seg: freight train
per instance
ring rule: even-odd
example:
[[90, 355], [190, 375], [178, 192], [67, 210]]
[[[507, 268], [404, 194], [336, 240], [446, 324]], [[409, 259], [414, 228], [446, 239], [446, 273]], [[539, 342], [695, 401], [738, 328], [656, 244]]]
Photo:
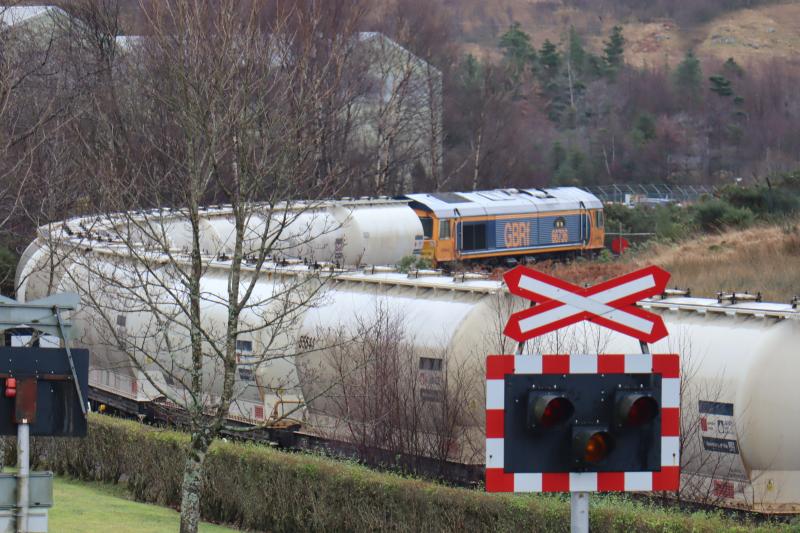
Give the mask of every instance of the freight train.
[[[383, 197], [300, 203], [287, 207], [288, 218], [270, 223], [257, 213], [250, 217], [245, 249], [257, 247], [259, 236], [280, 226], [281, 232], [272, 248], [276, 259], [300, 259], [307, 262], [332, 263], [342, 266], [377, 265], [394, 265], [410, 254], [425, 257], [433, 267], [453, 268], [456, 263], [502, 263], [509, 264], [541, 257], [595, 254], [605, 246], [603, 205], [597, 197], [579, 188], [562, 187], [546, 189], [504, 189], [458, 193], [411, 194], [395, 198]], [[201, 247], [207, 255], [225, 257], [233, 253], [233, 226], [226, 206], [204, 208], [201, 231]], [[159, 213], [150, 213], [149, 218], [165, 225], [170, 248], [180, 250], [189, 247], [191, 236], [188, 222], [175, 219], [164, 221]], [[79, 235], [95, 224], [91, 220], [66, 226]], [[143, 245], [154, 238], [151, 232], [139, 231]]]
[[[332, 265], [318, 301], [296, 309], [278, 330], [249, 328], [237, 338], [236, 402], [230, 407], [229, 422], [254, 427], [289, 427], [298, 438], [364, 443], [373, 431], [399, 429], [407, 442], [409, 419], [386, 421], [372, 417], [381, 393], [407, 383], [425, 419], [412, 439], [419, 453], [478, 468], [483, 462], [484, 357], [491, 353], [511, 353], [517, 347], [500, 333], [509, 314], [523, 306], [500, 282], [476, 273], [445, 274], [440, 270], [400, 273], [389, 267], [335, 269]], [[800, 513], [800, 431], [800, 389], [795, 383], [800, 367], [800, 311], [790, 304], [708, 299], [670, 294], [638, 304], [662, 315], [671, 335], [650, 348], [655, 352], [680, 353], [683, 363], [682, 411], [683, 444], [681, 453], [683, 497], [767, 513]], [[97, 221], [88, 217], [40, 228], [38, 237], [24, 253], [17, 271], [18, 298], [26, 302], [61, 290], [81, 293], [86, 305], [71, 318], [83, 333], [77, 342], [91, 349], [90, 390], [93, 399], [124, 411], [144, 414], [175, 407], [175, 398], [184, 397], [179, 370], [190, 366], [191, 353], [179, 334], [180, 322], [165, 329], [162, 319], [174, 312], [174, 305], [156, 301], [150, 309], [120, 301], [123, 296], [96, 273], [125, 276], [144, 283], [156, 276], [161, 253], [143, 239], [138, 251], [115, 241], [108, 232], [87, 232]], [[222, 336], [226, 315], [229, 262], [222, 254], [226, 219], [223, 207], [205, 211], [203, 244], [208, 250], [202, 282], [204, 330]], [[532, 353], [639, 353], [637, 342], [591, 325], [579, 325], [528, 343], [526, 350]], [[269, 264], [255, 277], [253, 265], [244, 266], [243, 279], [255, 279], [254, 294], [275, 303], [296, 280], [318, 278], [320, 265], [283, 261]], [[420, 203], [409, 207], [388, 201], [351, 206], [360, 232], [373, 231], [374, 212], [391, 208], [397, 226], [419, 224]], [[209, 356], [205, 366], [206, 400], [212, 402], [220, 390], [217, 362]], [[185, 234], [185, 222], [167, 213], [160, 218], [179, 251]], [[341, 246], [338, 251], [372, 259], [408, 251], [369, 246], [353, 251]], [[113, 341], [123, 337], [142, 341], [133, 361]], [[248, 308], [241, 319], [249, 325], [273, 311], [273, 307]], [[260, 361], [256, 356], [277, 337], [286, 351]], [[453, 419], [446, 418], [455, 401], [462, 408]], [[178, 288], [178, 281], [152, 293], [158, 295]], [[431, 220], [441, 221], [438, 205], [431, 212]], [[350, 350], [342, 339], [358, 339]], [[389, 229], [380, 227], [377, 236], [386, 237]], [[373, 243], [374, 233], [361, 242]], [[361, 375], [365, 381], [347, 381]]]

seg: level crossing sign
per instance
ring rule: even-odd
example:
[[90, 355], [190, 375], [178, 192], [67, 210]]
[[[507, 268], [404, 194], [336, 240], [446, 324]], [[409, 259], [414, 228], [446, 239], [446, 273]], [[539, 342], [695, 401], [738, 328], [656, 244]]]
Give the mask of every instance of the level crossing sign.
[[644, 342], [652, 343], [667, 336], [667, 330], [660, 316], [635, 307], [638, 300], [664, 293], [670, 274], [657, 266], [650, 266], [588, 288], [583, 288], [533, 269], [521, 266], [507, 272], [504, 279], [511, 293], [535, 302], [536, 306], [513, 314], [505, 327], [504, 334], [520, 343], [581, 321], [586, 320], [636, 338]]
[[680, 429], [680, 409], [679, 360], [676, 354], [546, 354], [542, 355], [495, 355], [487, 357], [486, 452], [486, 490], [490, 492], [653, 491], [676, 491], [679, 485]]
[[[638, 300], [664, 293], [670, 275], [662, 269], [653, 265], [585, 289], [522, 265], [503, 275], [510, 292], [532, 302], [531, 308], [512, 314], [503, 333], [520, 343], [516, 355], [490, 355], [486, 362], [486, 490], [490, 492], [570, 492], [572, 532], [588, 532], [588, 493], [596, 491], [677, 491], [680, 483], [680, 364], [678, 354], [651, 354], [648, 345], [669, 335], [661, 316], [635, 307]], [[590, 321], [639, 340], [642, 354], [521, 354], [525, 341], [585, 320]]]

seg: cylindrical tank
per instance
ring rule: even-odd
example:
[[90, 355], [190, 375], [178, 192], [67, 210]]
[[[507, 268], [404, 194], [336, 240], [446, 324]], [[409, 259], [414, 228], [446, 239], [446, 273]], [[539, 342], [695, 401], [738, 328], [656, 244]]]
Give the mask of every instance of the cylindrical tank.
[[414, 252], [416, 243], [421, 243], [423, 232], [421, 221], [411, 208], [406, 205], [379, 205], [354, 208], [337, 207], [334, 212], [337, 219], [342, 223], [343, 233], [343, 265], [394, 265], [405, 256], [410, 255]]
[[[349, 205], [326, 205], [307, 210], [291, 211], [274, 215], [267, 225], [265, 217], [254, 214], [248, 221], [244, 245], [245, 253], [252, 253], [261, 248], [264, 234], [269, 242], [274, 234], [281, 233], [271, 245], [272, 255], [283, 258], [293, 258], [355, 266], [363, 264], [395, 264], [405, 256], [413, 253], [423, 234], [421, 223], [415, 212], [404, 203], [377, 202]], [[225, 254], [230, 255], [233, 251], [235, 229], [230, 219], [222, 215], [214, 215], [209, 217], [202, 229], [207, 235], [204, 241], [214, 255]]]
[[[71, 318], [80, 334], [74, 341], [91, 349], [91, 371], [97, 384], [90, 377], [90, 385], [104, 385], [140, 400], [163, 398], [177, 405], [186, 405], [189, 400], [181, 391], [180, 383], [190, 383], [189, 370], [193, 364], [187, 314], [178, 307], [188, 306], [189, 298], [180, 276], [169, 272], [169, 267], [152, 264], [146, 269], [124, 257], [106, 253], [78, 253], [65, 258], [55, 274], [52, 292], [77, 292], [85, 302]], [[290, 353], [296, 343], [291, 325], [306, 307], [301, 303], [303, 292], [316, 290], [317, 281], [310, 279], [308, 288], [294, 276], [289, 277], [265, 275], [254, 286], [247, 306], [241, 311], [236, 345], [237, 359], [233, 415], [249, 419], [264, 418], [263, 409], [272, 407], [276, 401], [299, 401], [299, 391], [294, 362], [281, 354]], [[228, 275], [223, 266], [208, 269], [200, 283], [203, 348], [203, 383], [209, 407], [223, 389], [222, 368], [228, 316]], [[25, 281], [19, 286], [18, 299], [29, 300], [44, 296], [49, 278], [45, 262], [35, 261], [42, 248], [20, 263], [20, 275]], [[252, 279], [245, 272], [239, 286], [243, 295]], [[144, 386], [149, 387], [149, 398], [141, 398]], [[297, 296], [286, 295], [290, 288]], [[257, 408], [261, 415], [253, 416]]]

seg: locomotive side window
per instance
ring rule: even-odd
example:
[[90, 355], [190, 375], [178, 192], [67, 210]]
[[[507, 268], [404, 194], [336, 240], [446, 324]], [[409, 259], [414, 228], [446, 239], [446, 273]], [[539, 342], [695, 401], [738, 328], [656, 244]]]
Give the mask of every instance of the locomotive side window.
[[466, 251], [475, 250], [482, 250], [487, 248], [486, 231], [486, 223], [465, 223], [462, 227], [462, 250]]
[[596, 211], [596, 227], [599, 228], [603, 228], [604, 222], [603, 212], [601, 210], [597, 210], [599, 211]]
[[451, 233], [449, 220], [439, 220], [439, 239], [451, 239]]
[[432, 218], [428, 217], [419, 217], [422, 224], [423, 232], [425, 239], [432, 239], [433, 222]]

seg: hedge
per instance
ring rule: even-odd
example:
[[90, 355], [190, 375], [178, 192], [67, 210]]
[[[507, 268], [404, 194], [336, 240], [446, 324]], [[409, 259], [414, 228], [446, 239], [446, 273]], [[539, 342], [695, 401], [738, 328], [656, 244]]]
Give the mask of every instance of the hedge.
[[[206, 461], [206, 481], [201, 510], [204, 519], [233, 524], [248, 530], [278, 532], [303, 530], [324, 531], [414, 531], [503, 532], [520, 531], [561, 532], [569, 530], [569, 501], [563, 496], [495, 495], [372, 470], [359, 465], [306, 454], [286, 452], [259, 445], [218, 441], [212, 447]], [[189, 438], [184, 434], [100, 415], [90, 415], [88, 436], [83, 439], [34, 438], [33, 453], [35, 467], [85, 480], [125, 484], [136, 500], [178, 507], [184, 450]], [[639, 502], [620, 496], [592, 497], [591, 528], [593, 532], [639, 531], [654, 532], [780, 531], [789, 529], [789, 524], [736, 522], [720, 513], [689, 513]]]

